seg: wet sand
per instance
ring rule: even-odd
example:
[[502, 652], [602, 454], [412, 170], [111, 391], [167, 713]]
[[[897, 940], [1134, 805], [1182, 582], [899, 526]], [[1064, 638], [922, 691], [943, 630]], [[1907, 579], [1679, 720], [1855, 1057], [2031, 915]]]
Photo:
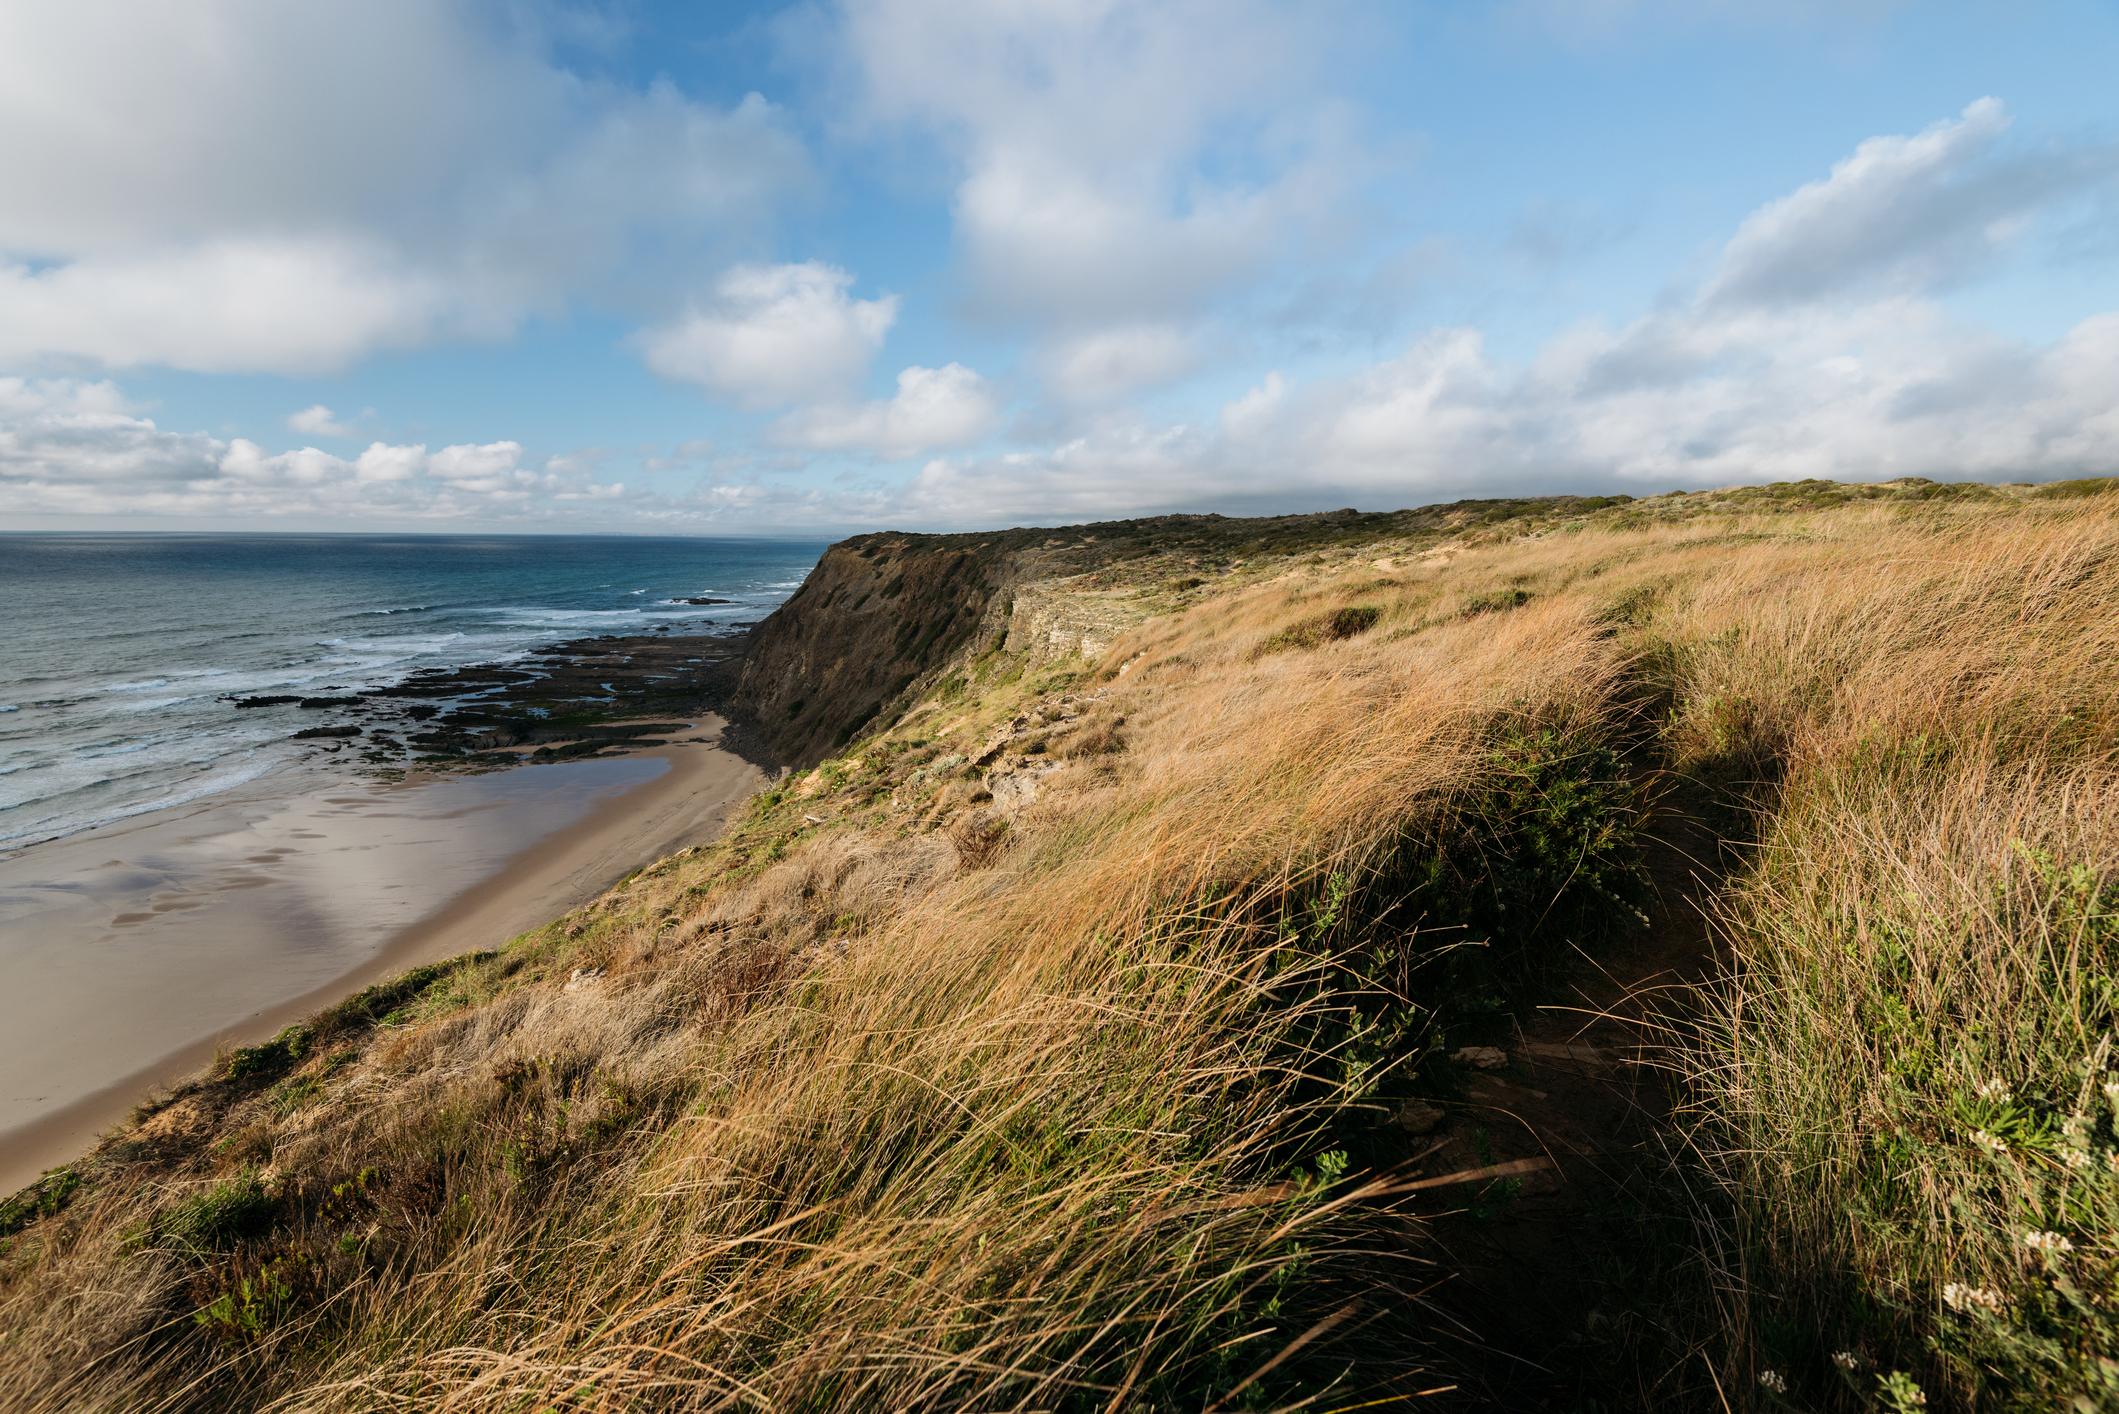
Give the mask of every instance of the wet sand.
[[199, 1070], [223, 1047], [253, 1043], [375, 981], [412, 966], [499, 944], [591, 898], [632, 870], [715, 833], [727, 809], [764, 783], [760, 770], [717, 744], [722, 723], [710, 716], [666, 745], [622, 756], [381, 783], [318, 771], [0, 856], [0, 1195], [83, 1152], [149, 1094]]

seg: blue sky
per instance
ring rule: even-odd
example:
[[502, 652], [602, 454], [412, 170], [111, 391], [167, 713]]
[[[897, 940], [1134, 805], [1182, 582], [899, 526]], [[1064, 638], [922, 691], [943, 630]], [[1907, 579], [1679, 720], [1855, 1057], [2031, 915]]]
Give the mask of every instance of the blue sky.
[[1180, 510], [1290, 510], [1554, 490], [1641, 492], [1796, 476], [2038, 479], [2119, 471], [2119, 8], [2105, 0], [2018, 6], [1854, 0], [1439, 0], [1401, 3], [833, 0], [795, 6], [214, 0], [150, 9], [87, 0], [17, 0], [0, 23], [0, 523], [10, 527], [593, 529], [733, 533], [1047, 522]]

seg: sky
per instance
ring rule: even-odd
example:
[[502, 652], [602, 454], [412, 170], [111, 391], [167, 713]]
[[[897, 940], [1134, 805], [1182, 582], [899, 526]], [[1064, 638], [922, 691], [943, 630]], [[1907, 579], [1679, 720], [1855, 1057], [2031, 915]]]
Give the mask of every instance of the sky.
[[2115, 0], [1166, 0], [817, 0], [797, 5], [328, 0], [7, 0], [0, 8], [0, 528], [808, 533], [1070, 522], [1175, 511], [1280, 512], [1562, 491], [1638, 494], [1794, 478], [2042, 480], [2119, 472], [2119, 13]]

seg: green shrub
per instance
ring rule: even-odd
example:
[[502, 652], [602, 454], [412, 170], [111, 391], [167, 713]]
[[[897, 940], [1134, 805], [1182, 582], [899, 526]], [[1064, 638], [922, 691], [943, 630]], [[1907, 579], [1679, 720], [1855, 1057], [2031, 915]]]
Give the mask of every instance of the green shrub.
[[307, 1054], [310, 1041], [309, 1027], [300, 1025], [288, 1026], [270, 1040], [255, 1046], [237, 1048], [228, 1054], [222, 1065], [222, 1078], [233, 1083], [260, 1082], [276, 1079], [294, 1066]]
[[257, 1172], [249, 1169], [174, 1204], [160, 1215], [155, 1226], [156, 1233], [167, 1240], [202, 1251], [223, 1250], [244, 1239], [260, 1235], [268, 1230], [279, 1206], [265, 1192]]
[[271, 1329], [295, 1301], [295, 1260], [281, 1257], [266, 1264], [254, 1274], [240, 1276], [192, 1315], [195, 1324], [225, 1338], [238, 1340], [260, 1335]]
[[1372, 629], [1381, 616], [1380, 607], [1353, 604], [1307, 618], [1270, 636], [1259, 645], [1258, 656], [1288, 649], [1307, 649], [1353, 637]]

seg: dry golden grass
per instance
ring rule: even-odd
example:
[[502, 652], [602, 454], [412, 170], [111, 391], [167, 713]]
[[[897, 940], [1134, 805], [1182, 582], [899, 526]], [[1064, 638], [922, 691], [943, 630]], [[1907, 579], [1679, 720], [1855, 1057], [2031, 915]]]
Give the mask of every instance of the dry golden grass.
[[[1504, 853], [1546, 847], [1524, 822], [1493, 817], [1528, 732], [1561, 744], [1559, 763], [1611, 759], [1714, 794], [1763, 843], [1723, 901], [1734, 957], [1695, 1055], [1701, 1162], [1731, 1193], [1702, 1246], [1723, 1263], [1723, 1384], [1751, 1390], [1765, 1368], [1832, 1399], [1841, 1340], [1859, 1360], [1847, 1398], [1869, 1398], [1889, 1371], [1969, 1399], [1939, 1283], [1991, 1284], [2018, 1314], [2048, 1276], [2106, 1283], [2114, 1226], [2086, 1179], [2026, 1138], [2008, 1188], [1960, 1151], [1960, 1091], [1992, 1069], [2065, 1119], [2078, 1060], [2107, 1061], [2113, 934], [2066, 911], [2085, 886], [2096, 917], [2119, 857], [2111, 773], [2119, 707], [2119, 506], [2094, 498], [2053, 504], [1873, 505], [1587, 527], [1428, 554], [1396, 546], [1248, 581], [1138, 628], [1094, 671], [994, 663], [793, 791], [774, 790], [720, 844], [664, 862], [567, 921], [390, 998], [382, 1021], [318, 1027], [251, 1078], [193, 1087], [101, 1151], [59, 1213], [26, 1224], [0, 1276], [0, 1405], [26, 1409], [1180, 1408], [1356, 1405], [1454, 1382], [1462, 1352], [1429, 1338], [1427, 1216], [1449, 1200], [1375, 1157], [1376, 1098], [1425, 1062], [1454, 1026], [1446, 994], [1383, 997], [1485, 915], [1442, 891], [1500, 889], [1480, 868], [1574, 887]], [[1052, 768], [998, 830], [966, 755], [1015, 712], [1068, 691], [1090, 705], [1046, 731]], [[2003, 1241], [2035, 1194], [2081, 1267]], [[1579, 942], [1546, 899], [1518, 944], [1559, 958]], [[2046, 1353], [2033, 1360], [2064, 1389], [2095, 1361]], [[1408, 861], [1448, 860], [1401, 905]], [[1348, 607], [1376, 611], [1350, 634], [1317, 631]], [[2084, 1144], [2104, 1163], [2111, 1119], [2099, 1109]], [[1761, 1312], [1817, 1311], [1795, 1338]]]

